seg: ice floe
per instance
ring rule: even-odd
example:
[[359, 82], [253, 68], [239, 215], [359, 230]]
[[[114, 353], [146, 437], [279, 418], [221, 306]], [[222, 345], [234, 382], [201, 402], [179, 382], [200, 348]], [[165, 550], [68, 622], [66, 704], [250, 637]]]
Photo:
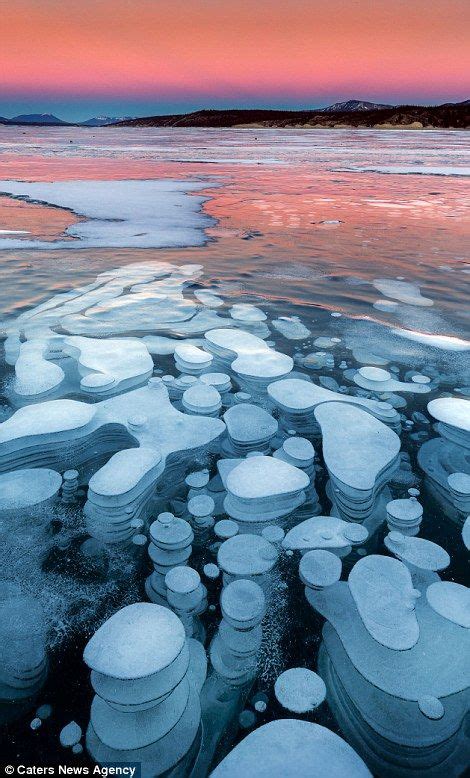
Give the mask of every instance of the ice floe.
[[212, 220], [201, 212], [201, 206], [207, 198], [195, 193], [205, 188], [202, 182], [165, 180], [82, 180], [47, 182], [0, 181], [0, 192], [14, 196], [66, 209], [86, 218], [67, 228], [67, 240], [44, 241], [24, 239], [0, 238], [0, 248], [46, 248], [50, 249], [104, 247], [154, 248], [180, 246], [199, 246], [205, 242], [204, 228], [212, 224]]
[[373, 280], [373, 286], [387, 297], [409, 305], [424, 306], [433, 306], [433, 301], [429, 298], [423, 297], [420, 292], [419, 286], [415, 284], [401, 280], [382, 278]]

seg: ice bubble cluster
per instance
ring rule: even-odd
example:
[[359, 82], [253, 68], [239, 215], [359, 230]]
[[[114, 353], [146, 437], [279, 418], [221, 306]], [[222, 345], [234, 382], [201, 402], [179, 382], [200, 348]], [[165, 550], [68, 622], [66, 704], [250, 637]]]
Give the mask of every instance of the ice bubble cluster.
[[145, 586], [147, 595], [151, 601], [157, 604], [165, 604], [167, 595], [166, 576], [172, 568], [186, 564], [191, 555], [194, 536], [191, 526], [188, 522], [167, 512], [159, 514], [158, 518], [149, 526], [150, 542], [148, 548], [148, 553], [153, 565], [154, 570], [146, 580]]
[[87, 732], [87, 749], [97, 762], [141, 761], [143, 776], [161, 775], [186, 757], [198, 735], [200, 720], [199, 690], [191, 671], [191, 665], [198, 661], [199, 653], [193, 655], [180, 619], [168, 609], [155, 604], [136, 603], [118, 611], [100, 627], [85, 647], [84, 658], [91, 671], [91, 682], [96, 693], [92, 703], [90, 723]]
[[15, 584], [1, 583], [0, 591], [0, 710], [3, 715], [4, 702], [8, 704], [8, 716], [14, 715], [15, 704], [22, 703], [38, 694], [46, 679], [48, 665], [46, 651], [46, 633], [44, 616], [35, 598], [22, 595], [21, 590]]
[[329, 495], [339, 515], [347, 520], [364, 522], [373, 521], [380, 496], [399, 464], [400, 439], [391, 429], [363, 410], [352, 405], [329, 401], [318, 406], [315, 411], [315, 417], [321, 428], [322, 436], [323, 456], [330, 478], [330, 488]]
[[428, 405], [428, 411], [437, 422], [436, 427], [439, 437], [426, 441], [418, 451], [418, 461], [426, 476], [435, 497], [443, 504], [453, 506], [452, 518], [462, 524], [470, 509], [470, 469], [468, 463], [468, 454], [470, 447], [470, 400], [451, 397], [432, 400]]
[[[214, 291], [200, 287], [200, 265], [141, 262], [106, 271], [90, 284], [60, 294], [4, 324], [8, 411], [0, 424], [0, 538], [7, 581], [0, 582], [0, 714], [3, 719], [25, 704], [34, 738], [45, 731], [35, 698], [48, 674], [47, 635], [37, 596], [47, 574], [69, 594], [71, 613], [86, 607], [94, 619], [84, 654], [95, 693], [86, 738], [88, 755], [98, 763], [139, 762], [144, 776], [278, 776], [371, 775], [356, 750], [376, 775], [460, 775], [469, 743], [463, 725], [468, 706], [469, 590], [458, 581], [460, 557], [450, 558], [454, 530], [444, 526], [448, 517], [458, 524], [459, 555], [469, 546], [470, 480], [470, 406], [465, 387], [409, 352], [404, 372], [399, 356], [381, 342], [352, 344], [347, 320], [334, 315], [326, 329], [315, 331], [314, 322], [278, 314], [271, 322], [267, 312], [251, 302], [225, 303], [222, 282], [214, 282]], [[375, 307], [396, 313], [406, 305], [430, 306], [417, 287], [400, 279], [374, 282], [390, 299]], [[353, 748], [324, 727], [299, 719], [266, 722], [279, 707], [305, 717], [326, 701], [337, 724]], [[69, 713], [61, 719], [60, 743], [80, 754], [81, 728]], [[297, 587], [288, 588], [297, 574], [308, 603], [324, 621], [318, 660], [319, 620], [298, 603]], [[311, 338], [307, 344], [290, 344], [294, 358], [277, 344]], [[438, 526], [429, 496], [443, 508]], [[247, 730], [259, 726], [227, 753]], [[299, 645], [306, 653], [292, 658]]]
[[277, 458], [265, 456], [256, 456], [242, 461], [229, 472], [226, 481], [227, 496], [224, 502], [224, 507], [228, 515], [239, 523], [240, 527], [250, 532], [250, 527], [259, 529], [265, 523], [271, 523], [289, 515], [305, 501], [305, 490], [310, 484], [309, 478], [303, 471]]
[[316, 432], [318, 428], [315, 417], [315, 409], [322, 404], [332, 402], [350, 404], [361, 408], [368, 412], [384, 423], [393, 428], [400, 427], [400, 420], [396, 411], [388, 403], [352, 395], [347, 395], [335, 392], [307, 381], [296, 378], [292, 378], [273, 382], [268, 387], [268, 394], [275, 406], [279, 409], [285, 429], [294, 429], [303, 434], [307, 432]]
[[[325, 588], [306, 588], [306, 596], [311, 606], [326, 618], [319, 660], [319, 671], [327, 686], [329, 704], [346, 735], [378, 774], [388, 774], [392, 751], [394, 764], [403, 774], [410, 769], [438, 774], [444, 761], [449, 774], [460, 774], [467, 747], [460, 731], [468, 704], [469, 668], [464, 656], [468, 652], [469, 630], [460, 624], [467, 590], [455, 594], [446, 588], [453, 583], [421, 581], [415, 590], [409, 569], [400, 560], [377, 555], [371, 555], [358, 561], [349, 574], [348, 582], [338, 580]], [[417, 539], [403, 537], [403, 543], [416, 544]], [[391, 543], [397, 543], [396, 533], [390, 533]], [[427, 566], [429, 557], [427, 547], [423, 547]], [[440, 564], [446, 563], [440, 550]]]
[[250, 333], [232, 329], [214, 329], [206, 332], [204, 348], [215, 357], [222, 369], [229, 369], [233, 372], [241, 387], [250, 393], [259, 394], [275, 379], [283, 378], [293, 370], [293, 362], [292, 358], [272, 349], [260, 338]]

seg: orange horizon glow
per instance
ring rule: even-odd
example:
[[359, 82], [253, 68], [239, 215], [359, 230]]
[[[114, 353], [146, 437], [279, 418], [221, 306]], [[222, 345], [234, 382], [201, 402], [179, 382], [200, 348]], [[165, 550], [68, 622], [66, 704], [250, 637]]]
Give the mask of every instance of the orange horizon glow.
[[412, 0], [332, 0], [323, 3], [316, 0], [236, 0], [64, 0], [0, 0], [2, 39], [0, 55], [0, 84], [3, 94], [18, 95], [104, 96], [109, 95], [194, 98], [200, 95], [223, 99], [283, 96], [299, 99], [336, 93], [346, 96], [407, 95], [461, 94], [462, 99], [468, 96], [470, 3], [459, 0]]

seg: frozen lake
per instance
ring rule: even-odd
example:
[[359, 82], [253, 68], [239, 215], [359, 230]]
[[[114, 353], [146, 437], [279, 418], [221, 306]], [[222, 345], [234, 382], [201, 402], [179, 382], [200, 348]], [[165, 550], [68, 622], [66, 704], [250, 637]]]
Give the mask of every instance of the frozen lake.
[[[94, 688], [96, 692], [86, 744], [73, 755], [77, 763], [143, 761], [145, 775], [190, 776], [205, 776], [255, 727], [287, 716], [326, 726], [350, 743], [375, 776], [461, 775], [469, 749], [461, 725], [468, 694], [467, 670], [458, 663], [468, 647], [468, 590], [464, 590], [467, 553], [461, 530], [470, 508], [469, 417], [469, 152], [465, 131], [242, 130], [27, 128], [0, 126], [0, 482], [0, 602], [8, 627], [0, 627], [0, 724], [6, 737], [5, 760], [58, 764], [65, 758], [58, 734], [71, 720], [87, 731]], [[190, 669], [179, 672], [187, 647], [173, 622], [133, 609], [126, 621], [119, 609], [140, 602], [167, 602], [185, 625]], [[172, 693], [164, 713], [135, 729], [126, 716]], [[367, 775], [365, 767], [345, 752], [341, 771]], [[176, 719], [190, 741], [164, 730], [164, 717]], [[152, 635], [161, 628], [168, 636], [151, 662]], [[137, 649], [113, 662], [113, 640]], [[239, 758], [250, 776], [252, 753], [245, 744]], [[305, 667], [321, 676], [291, 676], [281, 673]], [[301, 736], [285, 722], [286, 744]], [[172, 590], [163, 572], [177, 564]], [[245, 592], [232, 585], [247, 577], [254, 582]], [[38, 707], [51, 704], [52, 716], [41, 719]], [[204, 645], [210, 669], [203, 675]], [[10, 648], [17, 640], [21, 663]], [[173, 546], [161, 538], [174, 531]], [[240, 606], [250, 600], [251, 618]]]

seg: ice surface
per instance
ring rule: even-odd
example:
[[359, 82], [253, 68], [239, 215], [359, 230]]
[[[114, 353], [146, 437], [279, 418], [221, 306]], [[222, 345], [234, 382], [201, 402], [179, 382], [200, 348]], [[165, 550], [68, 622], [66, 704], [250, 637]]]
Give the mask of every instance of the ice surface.
[[399, 328], [393, 328], [392, 333], [406, 339], [434, 347], [443, 350], [460, 352], [470, 350], [470, 341], [454, 336], [427, 333]]
[[365, 764], [351, 747], [340, 737], [324, 727], [313, 723], [296, 719], [284, 719], [273, 721], [260, 727], [252, 732], [227, 755], [211, 774], [211, 778], [285, 778], [292, 776], [299, 778], [344, 778], [365, 778], [371, 774]]
[[404, 165], [406, 164], [399, 165], [396, 164], [392, 165], [378, 165], [367, 167], [363, 167], [345, 168], [348, 170], [352, 170], [360, 172], [373, 172], [383, 174], [402, 175], [451, 176], [463, 177], [470, 176], [470, 168], [465, 166], [441, 165], [424, 165], [420, 164]]
[[180, 246], [199, 246], [205, 242], [204, 228], [213, 222], [210, 218], [200, 213], [201, 206], [207, 198], [194, 194], [204, 188], [204, 183], [166, 179], [159, 180], [82, 180], [49, 182], [38, 182], [0, 181], [0, 191], [10, 195], [67, 209], [86, 218], [65, 230], [70, 239], [49, 241], [0, 238], [0, 248], [45, 248], [50, 249], [104, 247], [154, 248]]

